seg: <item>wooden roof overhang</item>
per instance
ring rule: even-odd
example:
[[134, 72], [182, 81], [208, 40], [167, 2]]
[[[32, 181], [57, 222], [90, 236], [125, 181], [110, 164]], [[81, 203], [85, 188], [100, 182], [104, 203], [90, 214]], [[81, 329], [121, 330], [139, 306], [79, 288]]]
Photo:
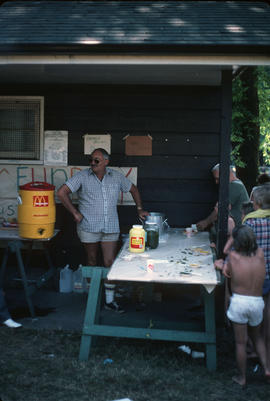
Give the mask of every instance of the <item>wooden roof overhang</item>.
[[[220, 161], [221, 165], [219, 194], [220, 202], [220, 220], [219, 233], [220, 253], [225, 239], [228, 198], [229, 156], [231, 105], [231, 90], [232, 72], [243, 66], [258, 65], [270, 65], [270, 6], [268, 1], [100, 1], [49, 1], [45, 0], [37, 1], [7, 0], [0, 3], [0, 83], [15, 82], [29, 82], [55, 80], [59, 82], [59, 73], [69, 81], [70, 74], [74, 77], [74, 68], [81, 72], [86, 83], [91, 83], [91, 75], [98, 84], [103, 77], [96, 75], [101, 66], [106, 68], [106, 74], [110, 72], [116, 84], [125, 78], [124, 83], [134, 82], [134, 74], [139, 71], [141, 83], [182, 84], [181, 75], [189, 71], [190, 82], [185, 75], [185, 83], [222, 85], [222, 101], [221, 144]], [[206, 69], [210, 72], [206, 80], [195, 80], [194, 70], [199, 74]], [[157, 70], [156, 81], [152, 81], [148, 68]], [[90, 74], [82, 74], [91, 67]], [[46, 69], [53, 71], [50, 75]], [[122, 71], [127, 71], [125, 76]]]
[[[244, 65], [270, 65], [270, 7], [268, 1], [135, 1], [130, 0], [116, 1], [40, 0], [7, 0], [0, 3], [0, 82], [16, 81], [16, 72], [19, 79], [24, 75], [27, 79], [27, 65], [30, 72], [30, 77], [47, 81], [46, 66], [51, 72], [50, 79], [58, 80], [61, 71], [61, 78], [68, 82], [71, 75], [74, 81], [74, 68], [80, 66], [78, 70], [84, 78], [86, 83], [91, 81], [92, 76], [98, 84], [99, 78], [96, 72], [99, 66], [106, 66], [106, 74], [115, 80], [126, 78], [124, 83], [132, 82], [134, 72], [138, 72], [144, 84], [151, 78], [147, 70], [156, 66], [156, 74], [162, 85], [165, 75], [161, 71], [160, 66], [172, 77], [168, 84], [182, 84], [180, 77], [183, 72], [185, 82], [191, 83], [187, 76], [187, 66], [190, 72], [190, 80], [194, 79], [195, 71], [199, 74], [207, 69], [211, 73], [234, 68]], [[216, 85], [221, 83], [216, 76], [211, 84]], [[43, 72], [39, 72], [38, 65], [44, 67]], [[129, 73], [125, 66], [133, 66]], [[88, 76], [84, 71], [90, 67]], [[201, 79], [201, 84], [205, 84], [205, 79]], [[198, 79], [194, 84], [200, 84]]]

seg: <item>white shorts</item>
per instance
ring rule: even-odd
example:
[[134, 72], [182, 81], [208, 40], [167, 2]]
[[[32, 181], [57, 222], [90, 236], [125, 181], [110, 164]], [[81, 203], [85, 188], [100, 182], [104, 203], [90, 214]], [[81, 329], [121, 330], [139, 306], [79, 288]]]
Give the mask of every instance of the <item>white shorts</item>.
[[258, 326], [262, 322], [263, 318], [264, 301], [262, 297], [242, 295], [234, 293], [231, 298], [229, 307], [227, 311], [227, 317], [233, 322], [241, 324], [247, 324], [251, 326]]
[[105, 232], [92, 233], [84, 231], [77, 229], [77, 233], [82, 243], [88, 243], [107, 242], [111, 242], [118, 241], [119, 237], [119, 233], [103, 233]]

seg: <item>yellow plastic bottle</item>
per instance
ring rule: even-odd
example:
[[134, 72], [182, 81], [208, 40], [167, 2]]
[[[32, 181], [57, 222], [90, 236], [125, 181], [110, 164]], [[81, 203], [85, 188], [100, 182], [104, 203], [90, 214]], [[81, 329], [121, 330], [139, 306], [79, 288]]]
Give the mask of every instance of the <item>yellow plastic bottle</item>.
[[129, 251], [135, 253], [141, 253], [145, 251], [145, 230], [144, 230], [142, 225], [133, 225], [133, 226], [129, 232]]

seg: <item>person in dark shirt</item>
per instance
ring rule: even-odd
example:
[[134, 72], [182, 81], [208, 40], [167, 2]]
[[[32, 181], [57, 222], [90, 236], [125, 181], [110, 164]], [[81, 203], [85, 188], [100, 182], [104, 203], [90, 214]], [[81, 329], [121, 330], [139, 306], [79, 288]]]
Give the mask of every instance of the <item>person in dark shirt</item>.
[[[235, 174], [235, 170], [234, 166], [230, 166], [229, 185], [229, 202], [231, 206], [230, 213], [234, 220], [236, 225], [237, 226], [241, 225], [241, 209], [243, 202], [249, 201], [249, 197], [246, 189], [242, 181], [237, 178]], [[212, 224], [216, 219], [216, 212], [212, 211], [210, 215], [196, 224], [199, 230], [204, 230]], [[215, 181], [218, 186], [219, 182], [219, 163], [212, 168], [212, 173]]]

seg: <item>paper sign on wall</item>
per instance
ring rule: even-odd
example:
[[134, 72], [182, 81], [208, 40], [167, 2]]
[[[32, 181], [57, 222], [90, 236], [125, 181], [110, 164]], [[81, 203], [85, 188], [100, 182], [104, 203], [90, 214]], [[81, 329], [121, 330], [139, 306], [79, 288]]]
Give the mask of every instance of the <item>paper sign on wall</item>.
[[126, 138], [125, 147], [125, 153], [126, 155], [147, 156], [151, 156], [152, 154], [152, 138], [150, 135], [146, 136], [132, 136], [128, 135]]
[[88, 134], [84, 135], [84, 154], [88, 155], [92, 153], [96, 148], [102, 148], [106, 150], [110, 155], [111, 151], [111, 135], [108, 134], [104, 135], [91, 135]]
[[68, 148], [68, 131], [44, 131], [44, 165], [52, 165], [67, 166]]

